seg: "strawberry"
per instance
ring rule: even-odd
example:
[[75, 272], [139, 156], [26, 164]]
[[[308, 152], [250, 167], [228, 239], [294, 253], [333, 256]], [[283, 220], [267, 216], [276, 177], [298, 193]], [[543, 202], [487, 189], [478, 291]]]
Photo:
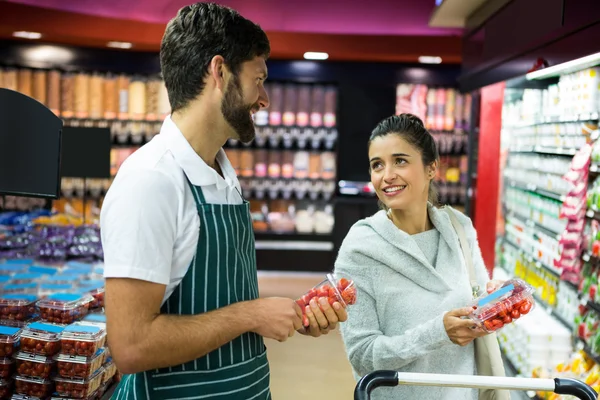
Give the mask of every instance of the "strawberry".
[[356, 288], [353, 286], [348, 286], [342, 293], [342, 297], [344, 301], [347, 305], [351, 305], [355, 304], [356, 300]]
[[347, 288], [350, 282], [345, 278], [341, 278], [338, 283], [338, 288], [342, 291]]

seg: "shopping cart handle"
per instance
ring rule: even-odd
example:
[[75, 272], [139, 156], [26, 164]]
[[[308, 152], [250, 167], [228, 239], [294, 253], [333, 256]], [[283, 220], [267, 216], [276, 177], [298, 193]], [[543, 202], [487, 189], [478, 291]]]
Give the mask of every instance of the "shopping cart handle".
[[563, 395], [571, 395], [575, 396], [580, 399], [589, 400], [595, 400], [598, 398], [598, 394], [588, 385], [580, 381], [574, 379], [568, 378], [555, 378], [555, 393]]
[[375, 388], [383, 386], [398, 386], [398, 372], [389, 370], [378, 370], [380, 371], [375, 371], [364, 376], [358, 383], [355, 389], [354, 396], [354, 400], [366, 400], [370, 399], [370, 394]]

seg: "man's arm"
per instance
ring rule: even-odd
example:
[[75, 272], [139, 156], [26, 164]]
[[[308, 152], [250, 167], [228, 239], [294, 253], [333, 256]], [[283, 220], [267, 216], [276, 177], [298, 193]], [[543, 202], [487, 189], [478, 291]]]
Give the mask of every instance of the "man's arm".
[[272, 298], [236, 303], [204, 314], [185, 316], [160, 314], [160, 309], [166, 286], [141, 280], [121, 278], [108, 278], [106, 282], [106, 312], [110, 351], [120, 372], [127, 374], [182, 364], [201, 357], [248, 331], [253, 331], [263, 336], [283, 341], [293, 334], [301, 325], [299, 308], [292, 299]]

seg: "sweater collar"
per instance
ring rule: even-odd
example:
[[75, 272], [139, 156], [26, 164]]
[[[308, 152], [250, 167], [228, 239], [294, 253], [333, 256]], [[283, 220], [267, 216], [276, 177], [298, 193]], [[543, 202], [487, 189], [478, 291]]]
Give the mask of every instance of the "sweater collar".
[[441, 289], [445, 291], [452, 290], [451, 286], [455, 282], [448, 282], [442, 276], [455, 276], [457, 262], [461, 262], [462, 258], [456, 255], [461, 253], [457, 236], [447, 214], [428, 203], [428, 211], [430, 219], [435, 227], [440, 233], [438, 255], [435, 268], [429, 262], [409, 234], [397, 228], [384, 211], [380, 211], [371, 217], [369, 224], [384, 240], [418, 262], [424, 268], [415, 268], [415, 265], [390, 265], [389, 267], [397, 270], [411, 280], [428, 290], [437, 291]]

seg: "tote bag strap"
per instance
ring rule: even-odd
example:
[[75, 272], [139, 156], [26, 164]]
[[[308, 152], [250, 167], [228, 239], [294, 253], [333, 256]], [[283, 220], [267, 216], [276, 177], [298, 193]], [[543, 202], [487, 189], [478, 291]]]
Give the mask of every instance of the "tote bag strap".
[[470, 248], [463, 225], [459, 222], [456, 216], [452, 210], [448, 207], [444, 207], [444, 211], [447, 213], [454, 228], [457, 234], [462, 251], [464, 259], [466, 263], [468, 270], [471, 287], [475, 289], [478, 285], [474, 269], [471, 249]]

